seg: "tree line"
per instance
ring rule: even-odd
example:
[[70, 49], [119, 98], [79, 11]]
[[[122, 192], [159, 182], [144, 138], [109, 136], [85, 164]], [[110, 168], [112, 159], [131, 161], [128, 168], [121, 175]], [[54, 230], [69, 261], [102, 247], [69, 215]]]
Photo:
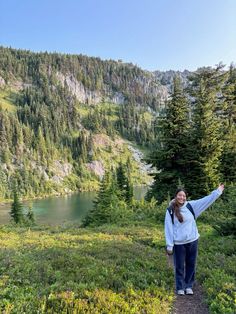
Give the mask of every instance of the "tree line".
[[198, 197], [203, 196], [219, 185], [219, 181], [228, 184], [236, 182], [236, 70], [232, 65], [229, 71], [225, 71], [221, 64], [214, 68], [203, 68], [194, 73], [189, 79], [190, 82], [187, 89], [183, 89], [179, 77], [174, 78], [173, 90], [170, 98], [167, 102], [164, 112], [160, 115], [156, 121], [156, 132], [157, 138], [155, 147], [148, 159], [158, 170], [154, 178], [154, 183], [148, 194], [147, 199], [153, 196], [160, 201], [165, 200], [167, 191], [172, 197], [177, 186], [181, 185], [186, 187], [191, 197]]

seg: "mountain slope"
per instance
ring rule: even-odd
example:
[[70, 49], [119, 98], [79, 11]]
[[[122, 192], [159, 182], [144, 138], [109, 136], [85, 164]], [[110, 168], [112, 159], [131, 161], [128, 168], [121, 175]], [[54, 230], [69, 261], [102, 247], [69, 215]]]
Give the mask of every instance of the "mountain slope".
[[[154, 121], [168, 94], [166, 88], [162, 86], [152, 73], [142, 70], [136, 66], [114, 61], [103, 61], [98, 58], [91, 58], [84, 56], [39, 53], [0, 47], [0, 125], [1, 141], [0, 156], [1, 160], [0, 169], [0, 176], [2, 184], [0, 190], [0, 198], [11, 198], [11, 189], [16, 182], [22, 195], [30, 197], [55, 193], [65, 193], [79, 189], [92, 189], [96, 188], [104, 170], [113, 162], [114, 166], [121, 160], [125, 163], [127, 158], [133, 158], [122, 138], [133, 141], [140, 145], [151, 145], [154, 138]], [[133, 174], [134, 184], [148, 182], [144, 175], [138, 172], [137, 162], [133, 159]], [[104, 139], [106, 135], [107, 143], [102, 147], [96, 147], [98, 138]], [[119, 142], [119, 153], [115, 153], [117, 142]], [[96, 166], [101, 168], [97, 173]]]

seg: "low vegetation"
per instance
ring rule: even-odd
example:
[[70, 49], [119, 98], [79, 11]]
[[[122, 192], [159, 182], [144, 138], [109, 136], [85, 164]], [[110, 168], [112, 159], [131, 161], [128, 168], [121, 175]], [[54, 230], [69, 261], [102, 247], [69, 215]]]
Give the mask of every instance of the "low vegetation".
[[31, 229], [23, 228], [2, 227], [0, 231], [1, 247], [0, 253], [1, 269], [0, 311], [6, 313], [71, 313], [75, 311], [82, 313], [169, 313], [173, 298], [173, 281], [172, 270], [167, 267], [165, 254], [163, 248], [163, 241], [161, 231], [155, 226], [136, 226], [126, 227], [107, 225], [100, 228], [81, 229], [75, 225], [66, 227], [51, 228], [41, 227]]
[[2, 110], [6, 110], [6, 111], [15, 113], [17, 109], [15, 105], [13, 105], [14, 101], [16, 96], [15, 96], [14, 92], [13, 92], [9, 90], [0, 90], [0, 107]]
[[[20, 227], [13, 225], [0, 227], [0, 312], [5, 313], [151, 313], [170, 313], [175, 299], [174, 290], [174, 272], [167, 262], [163, 229], [163, 219], [165, 212], [166, 204], [158, 205], [154, 199], [150, 202], [144, 201], [134, 201], [132, 213], [115, 223], [96, 223], [91, 227], [83, 228], [75, 223], [56, 227], [39, 226], [27, 227]], [[235, 253], [236, 243], [234, 235], [221, 236], [213, 227], [215, 222], [208, 220], [207, 212], [198, 223], [201, 235], [197, 275], [197, 279], [202, 285], [205, 290], [210, 313], [234, 313], [235, 309], [236, 283], [235, 277], [236, 259]]]

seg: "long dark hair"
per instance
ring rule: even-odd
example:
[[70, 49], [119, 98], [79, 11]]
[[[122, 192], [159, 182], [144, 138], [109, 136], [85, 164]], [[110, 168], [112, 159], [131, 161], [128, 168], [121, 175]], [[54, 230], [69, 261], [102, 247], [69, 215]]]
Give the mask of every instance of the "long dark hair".
[[181, 213], [180, 212], [180, 208], [182, 205], [177, 202], [176, 197], [179, 192], [183, 191], [185, 194], [187, 198], [187, 191], [186, 193], [185, 189], [181, 188], [178, 188], [176, 191], [174, 197], [175, 195], [175, 199], [173, 203], [173, 209], [176, 216], [179, 222], [182, 223], [183, 221], [183, 217]]

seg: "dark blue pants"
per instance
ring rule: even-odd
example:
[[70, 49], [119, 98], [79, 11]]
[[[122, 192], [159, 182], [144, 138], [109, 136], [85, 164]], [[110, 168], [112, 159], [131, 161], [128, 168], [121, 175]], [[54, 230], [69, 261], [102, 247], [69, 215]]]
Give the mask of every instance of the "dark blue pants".
[[198, 240], [185, 244], [178, 245], [174, 245], [174, 256], [175, 274], [176, 286], [176, 290], [179, 290], [188, 288], [192, 288], [194, 282], [195, 276], [195, 271], [197, 254], [198, 246]]

